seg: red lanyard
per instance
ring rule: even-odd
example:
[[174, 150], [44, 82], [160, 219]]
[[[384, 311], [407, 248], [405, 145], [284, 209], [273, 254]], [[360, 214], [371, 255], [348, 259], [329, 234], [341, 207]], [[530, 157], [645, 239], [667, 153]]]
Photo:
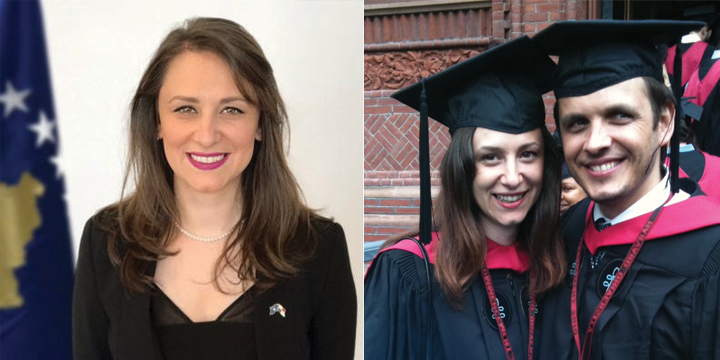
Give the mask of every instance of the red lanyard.
[[[499, 310], [497, 298], [489, 271], [485, 263], [482, 269], [483, 279], [491, 306], [498, 328], [506, 355], [508, 360], [514, 360], [515, 358], [506, 329]], [[530, 294], [529, 315], [529, 330], [528, 353], [528, 360], [532, 360], [533, 350], [535, 316], [536, 298], [534, 294]], [[530, 276], [530, 280], [532, 280], [532, 276]]]
[[[572, 329], [580, 360], [585, 360], [590, 358], [592, 342], [592, 336], [597, 322], [636, 258], [645, 241], [646, 236], [653, 226], [661, 210], [672, 197], [672, 193], [669, 198], [660, 207], [656, 208], [648, 220], [627, 254], [617, 272], [614, 279], [602, 297], [593, 314], [588, 325], [582, 347], [580, 343], [579, 330], [577, 311], [577, 300], [578, 280], [580, 273], [580, 265], [581, 255], [584, 243], [584, 234], [581, 239], [577, 251], [575, 266], [577, 270], [574, 276], [573, 281], [571, 300], [571, 311]], [[588, 220], [586, 227], [591, 225]]]

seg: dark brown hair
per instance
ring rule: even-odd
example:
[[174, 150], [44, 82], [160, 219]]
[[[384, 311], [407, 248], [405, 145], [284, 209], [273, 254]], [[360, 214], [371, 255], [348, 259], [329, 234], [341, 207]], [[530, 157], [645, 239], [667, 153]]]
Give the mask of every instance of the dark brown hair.
[[[108, 250], [111, 261], [119, 270], [122, 283], [128, 290], [140, 292], [147, 290], [152, 286], [153, 279], [147, 272], [154, 262], [161, 257], [171, 255], [165, 248], [176, 233], [173, 221], [179, 217], [173, 185], [173, 173], [165, 157], [162, 142], [157, 139], [159, 120], [157, 105], [158, 95], [170, 62], [181, 53], [188, 51], [207, 51], [219, 56], [228, 66], [240, 91], [260, 112], [259, 127], [262, 133], [262, 141], [256, 141], [251, 161], [241, 176], [242, 217], [235, 225], [236, 237], [227, 243], [222, 256], [216, 262], [214, 284], [219, 288], [217, 279], [224, 266], [231, 266], [242, 280], [253, 280], [261, 288], [268, 288], [278, 280], [291, 277], [297, 273], [300, 265], [313, 254], [315, 246], [310, 219], [316, 215], [304, 205], [300, 189], [287, 164], [283, 147], [283, 136], [287, 123], [286, 110], [278, 90], [271, 66], [257, 42], [243, 27], [229, 20], [213, 18], [194, 18], [188, 20], [180, 27], [170, 32], [160, 45], [141, 79], [131, 104], [129, 156], [120, 201], [101, 210], [96, 219], [98, 226], [109, 234]], [[125, 195], [130, 176], [134, 177], [135, 189], [133, 193]]]
[[[461, 311], [464, 298], [463, 287], [473, 281], [484, 263], [487, 249], [486, 241], [479, 241], [487, 238], [481, 229], [480, 216], [481, 210], [474, 198], [472, 188], [477, 171], [472, 143], [475, 128], [458, 128], [454, 133], [449, 147], [441, 163], [441, 176], [442, 188], [437, 200], [437, 207], [434, 212], [437, 228], [440, 232], [440, 240], [437, 245], [435, 257], [435, 275], [446, 296], [448, 303], [456, 309]], [[518, 239], [527, 246], [530, 254], [531, 268], [534, 277], [529, 290], [533, 293], [541, 293], [560, 283], [564, 277], [566, 267], [564, 250], [560, 237], [560, 227], [559, 206], [561, 186], [561, 159], [554, 140], [544, 125], [542, 129], [544, 160], [542, 188], [539, 197], [521, 224]], [[400, 239], [395, 238], [387, 241], [382, 248], [394, 243]]]
[[[442, 192], [438, 200], [437, 219], [442, 238], [439, 242], [435, 260], [436, 276], [450, 303], [458, 308], [464, 299], [462, 280], [467, 279], [472, 281], [485, 261], [486, 249], [486, 242], [477, 240], [486, 238], [479, 223], [481, 210], [474, 198], [472, 188], [477, 171], [472, 145], [475, 128], [460, 128], [454, 134], [450, 145], [441, 165]], [[518, 239], [528, 247], [531, 261], [531, 272], [535, 276], [530, 288], [531, 293], [541, 293], [562, 281], [565, 274], [564, 250], [560, 238], [559, 202], [560, 198], [561, 161], [554, 140], [544, 125], [541, 130], [543, 140], [544, 162], [542, 187], [539, 197], [521, 224]]]

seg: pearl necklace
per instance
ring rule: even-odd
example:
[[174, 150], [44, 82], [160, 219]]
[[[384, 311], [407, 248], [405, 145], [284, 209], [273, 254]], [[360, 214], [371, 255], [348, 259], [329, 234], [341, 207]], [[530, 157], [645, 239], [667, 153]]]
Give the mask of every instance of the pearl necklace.
[[227, 237], [235, 230], [232, 228], [223, 234], [211, 237], [205, 237], [193, 234], [186, 230], [176, 221], [174, 221], [176, 226], [183, 234], [192, 239], [198, 241], [207, 243], [214, 242]]

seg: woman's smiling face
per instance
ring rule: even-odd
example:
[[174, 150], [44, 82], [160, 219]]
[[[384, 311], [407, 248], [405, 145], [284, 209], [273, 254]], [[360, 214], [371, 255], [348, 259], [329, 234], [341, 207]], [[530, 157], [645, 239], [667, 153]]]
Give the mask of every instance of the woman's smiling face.
[[162, 139], [166, 158], [174, 174], [175, 191], [192, 191], [200, 193], [210, 193], [239, 190], [241, 176], [252, 158], [255, 140], [261, 141], [261, 131], [259, 127], [260, 110], [249, 100], [245, 98], [236, 85], [233, 74], [227, 64], [215, 53], [200, 51], [185, 51], [174, 58], [169, 64], [158, 98], [157, 106], [160, 120], [158, 136]]
[[538, 198], [542, 187], [544, 156], [543, 140], [541, 130], [537, 129], [521, 134], [510, 134], [478, 127], [475, 131], [472, 143], [476, 167], [476, 175], [473, 182], [473, 195], [477, 204], [481, 210], [481, 223], [486, 234], [492, 234], [502, 229], [510, 230], [517, 229]]

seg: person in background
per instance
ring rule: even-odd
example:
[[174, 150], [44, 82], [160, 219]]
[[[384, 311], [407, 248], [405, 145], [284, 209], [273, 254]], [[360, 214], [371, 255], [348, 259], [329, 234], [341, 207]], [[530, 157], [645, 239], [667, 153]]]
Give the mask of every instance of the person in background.
[[193, 18], [169, 33], [160, 45], [140, 81], [131, 105], [129, 157], [125, 185], [131, 173], [136, 183], [132, 193], [122, 195], [120, 201], [101, 210], [87, 222], [80, 245], [73, 302], [73, 343], [75, 359], [340, 359], [353, 359], [356, 321], [356, 298], [344, 234], [340, 225], [313, 212], [303, 202], [297, 182], [290, 172], [282, 146], [287, 114], [270, 65], [253, 36], [235, 22], [216, 18]]
[[365, 358], [378, 360], [437, 359], [532, 359], [534, 318], [537, 312], [536, 296], [561, 281], [565, 271], [564, 252], [559, 238], [560, 156], [545, 123], [545, 112], [542, 96], [547, 90], [554, 63], [536, 49], [528, 37], [522, 37], [491, 49], [394, 94], [394, 98], [422, 112], [426, 102], [429, 115], [449, 128], [452, 139], [441, 165], [442, 190], [437, 202], [437, 232], [433, 233], [431, 242], [422, 249], [412, 240], [390, 239], [368, 269], [365, 282]]
[[683, 11], [683, 19], [690, 21], [702, 21], [707, 25], [691, 32], [682, 37], [679, 45], [674, 45], [668, 48], [664, 63], [671, 83], [674, 72], [675, 55], [678, 47], [680, 48], [682, 59], [682, 78], [681, 85], [684, 87], [690, 80], [692, 75], [697, 72], [704, 61], [703, 72], [704, 75], [717, 57], [716, 49], [713, 45], [707, 44], [712, 34], [712, 27], [716, 14], [715, 4], [705, 4], [698, 6], [694, 6], [687, 8]]
[[560, 208], [561, 214], [565, 213], [565, 211], [575, 204], [587, 197], [585, 192], [571, 175], [565, 162], [563, 162], [562, 169], [561, 195]]
[[[720, 109], [720, 67], [720, 50], [716, 50], [709, 56], [703, 56], [697, 69], [687, 74], [688, 80], [683, 93], [684, 100], [703, 108], [700, 115], [691, 116], [690, 127], [696, 135], [694, 145], [700, 150], [711, 155], [720, 156]], [[699, 14], [697, 19], [709, 24], [713, 23], [716, 13], [714, 4], [687, 9]], [[687, 75], [683, 67], [683, 79]], [[685, 68], [685, 60], [683, 56], [683, 65]], [[700, 30], [704, 32], [707, 26]]]
[[[587, 197], [587, 195], [570, 173], [566, 163], [563, 157], [562, 162], [562, 174], [561, 191], [560, 212], [562, 216], [569, 208], [578, 202]], [[563, 151], [562, 142], [558, 131], [554, 131], [553, 138], [554, 138], [559, 151], [562, 155]], [[554, 110], [555, 123], [557, 124], [558, 120], [556, 114], [558, 113], [557, 102], [556, 102]]]
[[[680, 137], [679, 157], [680, 157], [679, 177], [688, 177], [697, 182], [704, 193], [713, 198], [720, 200], [720, 165], [720, 157], [714, 156], [695, 148], [694, 143], [694, 134], [691, 128], [687, 124], [689, 116], [686, 116], [686, 121], [682, 121], [678, 122], [678, 129]], [[701, 114], [702, 109], [691, 103], [684, 101], [682, 105], [685, 114]], [[702, 115], [696, 115], [698, 119]]]
[[662, 82], [662, 64], [657, 45], [702, 27], [704, 23], [672, 21], [580, 21], [555, 23], [535, 36], [532, 40], [550, 55], [560, 56], [553, 78], [553, 89], [558, 102], [558, 122], [565, 158], [571, 174], [587, 193], [588, 198], [575, 205], [564, 215], [563, 236], [569, 253], [570, 269], [566, 281], [546, 294], [538, 317], [538, 354], [540, 359], [720, 359], [720, 203], [702, 193], [696, 182], [669, 171], [663, 161], [674, 130], [676, 98]]

